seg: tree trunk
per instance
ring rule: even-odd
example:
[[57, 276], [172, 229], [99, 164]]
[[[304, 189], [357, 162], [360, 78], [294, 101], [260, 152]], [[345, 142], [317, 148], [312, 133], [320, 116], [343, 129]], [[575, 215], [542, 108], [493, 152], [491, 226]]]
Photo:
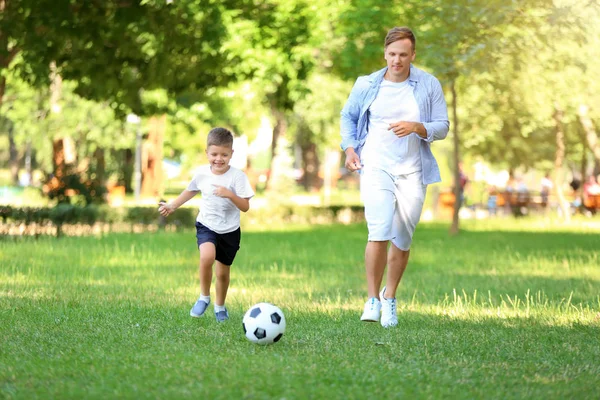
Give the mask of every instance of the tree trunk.
[[297, 142], [299, 147], [303, 173], [301, 183], [306, 191], [310, 191], [314, 189], [318, 189], [321, 185], [319, 176], [320, 162], [316, 145], [313, 141], [313, 133], [301, 117], [299, 119], [297, 138]]
[[133, 193], [133, 185], [134, 163], [135, 159], [133, 149], [124, 149], [122, 152], [122, 169], [121, 174], [122, 178], [122, 182], [118, 182], [124, 186], [125, 186], [126, 193]]
[[[3, 103], [3, 100], [6, 88], [6, 77], [0, 74], [0, 110]], [[8, 67], [5, 65], [0, 65], [0, 72], [2, 69], [6, 69]]]
[[[583, 200], [583, 185], [585, 182], [586, 173], [588, 162], [588, 158], [587, 154], [588, 154], [586, 141], [586, 136], [585, 131], [583, 131], [582, 138], [582, 148], [583, 146], [582, 153], [580, 163], [580, 170], [579, 172], [581, 176], [581, 180], [578, 188], [574, 191], [574, 195], [576, 198], [579, 197]], [[574, 181], [577, 177], [573, 177]]]
[[318, 156], [316, 143], [309, 143], [302, 146], [301, 145], [302, 155], [303, 174], [302, 183], [306, 191], [310, 191], [314, 189], [319, 189], [321, 185], [321, 182], [319, 177], [320, 161]]
[[158, 197], [162, 195], [163, 174], [162, 170], [163, 150], [163, 146], [166, 123], [166, 114], [159, 116], [154, 116], [149, 119], [149, 126], [148, 137], [143, 146], [143, 150], [141, 197]]
[[[584, 129], [586, 136], [587, 142], [589, 147], [592, 151], [595, 157], [596, 163], [600, 163], [600, 143], [593, 123], [588, 113], [588, 106], [584, 104], [579, 106], [579, 111], [578, 113], [580, 122]], [[585, 181], [585, 176], [582, 176], [583, 180]]]
[[97, 147], [94, 153], [95, 167], [94, 165], [95, 178], [93, 179], [98, 186], [104, 186], [105, 180], [106, 163], [105, 160], [105, 151], [103, 148]]
[[13, 130], [14, 132], [14, 127], [11, 121], [8, 121], [8, 129], [9, 151], [9, 166], [11, 181], [14, 186], [19, 185], [19, 175], [18, 177], [19, 169], [19, 160], [18, 153], [14, 139]]
[[33, 176], [32, 147], [31, 140], [28, 140], [26, 145], [24, 166], [25, 168], [25, 172], [28, 178], [28, 183], [29, 185], [33, 184]]
[[454, 203], [452, 224], [449, 231], [450, 235], [456, 235], [459, 231], [459, 212], [461, 204], [461, 192], [459, 162], [459, 147], [460, 143], [458, 129], [457, 102], [457, 95], [455, 85], [457, 80], [453, 79], [451, 82], [452, 103], [453, 125], [453, 139], [454, 173], [454, 188], [453, 190], [455, 199]]
[[61, 107], [59, 103], [62, 95], [62, 78], [58, 72], [55, 62], [51, 62], [50, 65], [50, 111], [57, 114], [61, 112]]
[[284, 183], [285, 177], [285, 170], [290, 168], [289, 161], [289, 154], [287, 154], [287, 145], [286, 136], [288, 124], [284, 112], [276, 108], [276, 106], [272, 106], [271, 109], [273, 115], [276, 121], [273, 131], [273, 135], [271, 147], [271, 155], [270, 170], [267, 175], [266, 188], [267, 191], [277, 190]]
[[563, 125], [562, 121], [563, 113], [558, 106], [555, 106], [555, 110], [553, 117], [555, 123], [556, 135], [556, 143], [555, 168], [555, 174], [554, 184], [559, 202], [560, 209], [562, 210], [562, 214], [565, 221], [569, 222], [571, 217], [569, 204], [565, 197], [563, 190], [563, 170], [562, 170], [565, 154], [565, 146]]

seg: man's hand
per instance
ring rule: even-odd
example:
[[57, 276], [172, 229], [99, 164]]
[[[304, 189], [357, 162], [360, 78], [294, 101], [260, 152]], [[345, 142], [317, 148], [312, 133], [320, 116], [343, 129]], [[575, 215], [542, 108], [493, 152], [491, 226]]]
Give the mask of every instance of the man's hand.
[[398, 137], [402, 137], [407, 136], [413, 132], [417, 133], [420, 136], [425, 138], [427, 137], [427, 133], [425, 129], [421, 123], [408, 121], [398, 121], [400, 122], [391, 123], [388, 129], [392, 131]]
[[222, 186], [216, 185], [211, 185], [214, 187], [213, 194], [219, 197], [226, 198], [230, 198], [232, 197], [234, 193], [230, 190]]
[[161, 216], [166, 217], [173, 213], [175, 210], [175, 209], [172, 205], [168, 204], [165, 202], [159, 202], [159, 206], [158, 210]]
[[354, 150], [353, 148], [348, 148], [345, 153], [346, 153], [345, 167], [349, 170], [349, 171], [354, 172], [360, 169], [361, 169], [361, 164], [360, 159], [358, 155]]

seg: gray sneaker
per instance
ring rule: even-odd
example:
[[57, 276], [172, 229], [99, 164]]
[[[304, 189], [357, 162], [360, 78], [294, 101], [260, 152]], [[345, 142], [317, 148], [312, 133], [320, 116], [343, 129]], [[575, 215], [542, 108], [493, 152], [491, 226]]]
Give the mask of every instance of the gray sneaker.
[[217, 322], [223, 322], [229, 319], [228, 311], [226, 309], [222, 311], [215, 312], [215, 315]]
[[203, 300], [198, 299], [190, 311], [190, 316], [195, 317], [201, 317], [205, 312], [210, 302], [211, 301], [207, 302]]

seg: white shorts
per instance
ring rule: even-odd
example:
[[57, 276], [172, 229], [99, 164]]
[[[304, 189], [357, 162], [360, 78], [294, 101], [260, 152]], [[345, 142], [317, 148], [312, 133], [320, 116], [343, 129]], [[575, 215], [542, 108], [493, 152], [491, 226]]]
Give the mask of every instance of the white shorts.
[[391, 240], [394, 245], [402, 250], [409, 250], [415, 229], [420, 217], [424, 203], [427, 185], [423, 184], [421, 171], [404, 175], [392, 175], [382, 170], [368, 167], [361, 172], [360, 185], [361, 199], [365, 208], [365, 216], [368, 228], [368, 241], [386, 241]]

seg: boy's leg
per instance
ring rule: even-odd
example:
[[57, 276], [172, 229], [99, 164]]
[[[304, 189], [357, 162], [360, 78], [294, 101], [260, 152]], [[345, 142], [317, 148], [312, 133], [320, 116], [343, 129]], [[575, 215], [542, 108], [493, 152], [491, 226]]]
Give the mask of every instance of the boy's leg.
[[212, 280], [212, 266], [215, 261], [216, 251], [214, 243], [210, 242], [207, 242], [200, 244], [199, 249], [200, 253], [199, 270], [200, 287], [201, 291], [201, 295], [206, 296], [210, 296], [210, 288]]
[[241, 230], [238, 228], [237, 230], [224, 234], [219, 235], [215, 266], [216, 281], [215, 286], [216, 293], [215, 310], [215, 315], [217, 322], [223, 322], [229, 319], [228, 311], [225, 306], [225, 302], [230, 282], [230, 269], [240, 245], [241, 235]]
[[222, 263], [216, 260], [215, 265], [216, 282], [215, 283], [216, 297], [215, 306], [224, 306], [230, 281], [230, 266]]
[[193, 317], [199, 317], [203, 316], [210, 302], [210, 286], [212, 279], [212, 265], [215, 259], [215, 245], [211, 242], [204, 242], [199, 245], [200, 256], [199, 267], [199, 275], [201, 291], [200, 296], [190, 311], [190, 315]]

